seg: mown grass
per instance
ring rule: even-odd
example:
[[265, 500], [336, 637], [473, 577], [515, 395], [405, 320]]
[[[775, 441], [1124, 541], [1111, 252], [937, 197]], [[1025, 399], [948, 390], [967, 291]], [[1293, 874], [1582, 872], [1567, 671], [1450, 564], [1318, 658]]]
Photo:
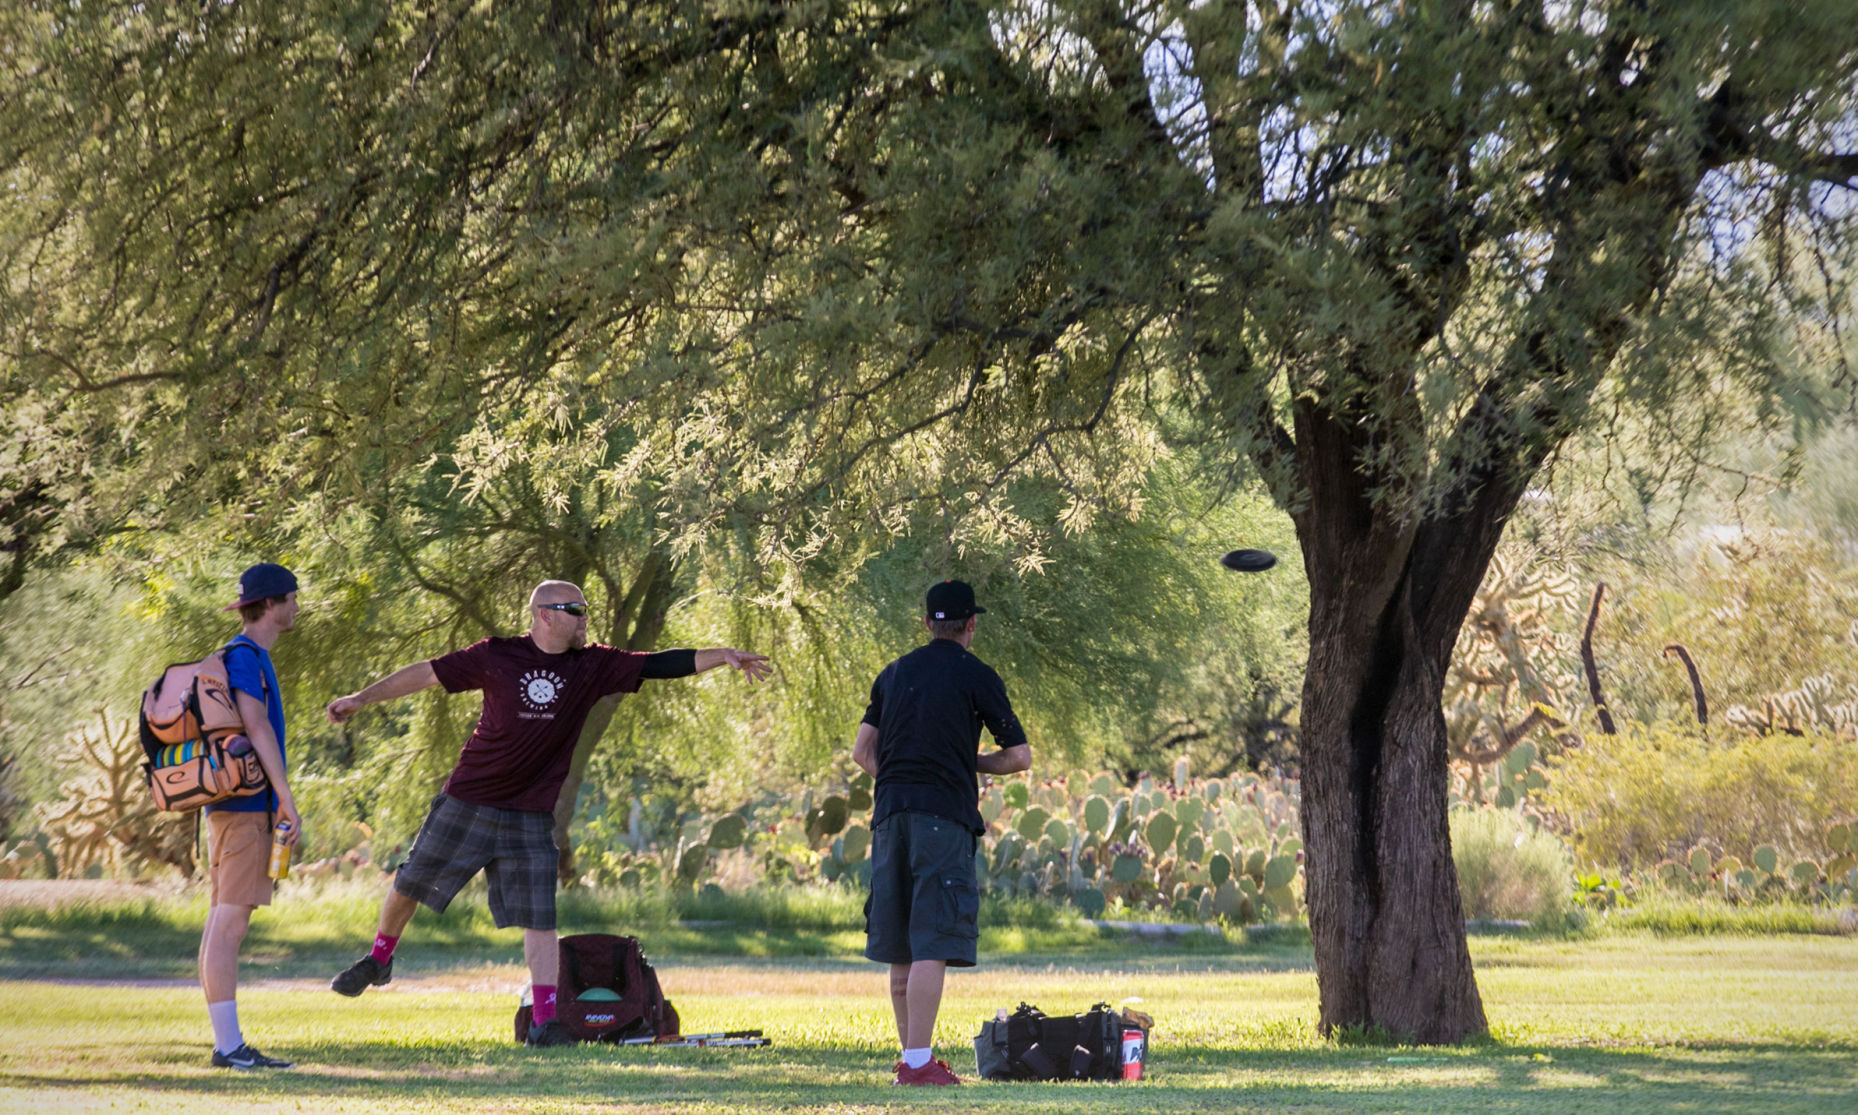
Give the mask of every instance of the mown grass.
[[1025, 999], [1057, 1012], [1137, 995], [1158, 1020], [1152, 1079], [1139, 1085], [980, 1085], [954, 1093], [900, 1094], [886, 1086], [896, 1047], [880, 967], [857, 959], [860, 895], [826, 890], [687, 896], [572, 893], [563, 897], [564, 928], [639, 932], [691, 1031], [759, 1026], [777, 1041], [767, 1050], [522, 1049], [511, 1041], [510, 1016], [523, 981], [517, 933], [493, 929], [479, 893], [467, 892], [443, 918], [423, 911], [402, 947], [393, 984], [352, 1002], [326, 991], [326, 979], [365, 945], [378, 909], [378, 886], [301, 886], [255, 922], [240, 1001], [249, 1037], [264, 1049], [299, 1061], [297, 1072], [253, 1077], [207, 1068], [207, 1024], [190, 968], [204, 901], [190, 893], [61, 903], [9, 901], [0, 911], [0, 1019], [0, 1111], [153, 1110], [234, 1105], [249, 1111], [862, 1111], [893, 1108], [1156, 1111], [1298, 1109], [1355, 1111], [1590, 1110], [1837, 1111], [1858, 1108], [1858, 937], [1759, 933], [1778, 923], [1671, 907], [1635, 928], [1614, 917], [1568, 934], [1473, 935], [1472, 946], [1492, 1034], [1466, 1047], [1417, 1049], [1333, 1042], [1316, 1034], [1316, 984], [1306, 937], [1296, 931], [1155, 941], [1099, 932], [1046, 905], [990, 902], [981, 969], [953, 974], [938, 1033], [939, 1052], [961, 1069], [980, 1019]]
[[850, 959], [661, 957], [660, 974], [691, 1030], [760, 1026], [777, 1042], [768, 1050], [521, 1049], [512, 1042], [508, 1021], [523, 974], [513, 963], [449, 969], [412, 966], [391, 985], [350, 1002], [310, 983], [258, 982], [240, 995], [248, 1036], [266, 1050], [299, 1061], [295, 1073], [246, 1076], [206, 1068], [207, 1026], [196, 988], [28, 982], [0, 983], [0, 1110], [158, 1110], [235, 1105], [242, 1111], [872, 1111], [899, 1107], [1026, 1112], [1263, 1110], [1408, 1111], [1851, 1111], [1858, 1094], [1858, 940], [1824, 937], [1659, 939], [1622, 934], [1604, 939], [1475, 938], [1474, 949], [1492, 1037], [1461, 1048], [1414, 1048], [1329, 1043], [1315, 1032], [1315, 978], [1303, 948], [1239, 949], [1225, 955], [1185, 956], [1129, 944], [1118, 957], [1019, 956], [953, 975], [937, 1036], [939, 1053], [961, 1068], [979, 1020], [1024, 998], [1056, 1011], [1137, 995], [1157, 1019], [1151, 1079], [1138, 1085], [979, 1085], [952, 1092], [899, 1094], [887, 1085], [895, 1045], [879, 967]]
[[[850, 957], [862, 950], [862, 895], [851, 890], [787, 888], [732, 894], [572, 890], [561, 894], [558, 907], [562, 932], [623, 932], [641, 935], [653, 954], [765, 957]], [[0, 978], [19, 976], [149, 978], [189, 975], [207, 903], [204, 891], [158, 892], [119, 888], [105, 897], [58, 902], [12, 901], [0, 906]], [[347, 962], [372, 941], [385, 883], [328, 881], [290, 888], [254, 919], [243, 955], [256, 969], [290, 976]], [[1121, 935], [1107, 934], [1046, 903], [989, 897], [982, 908], [982, 950], [995, 955], [1033, 951], [1112, 955], [1120, 946]], [[465, 890], [443, 915], [420, 909], [408, 933], [408, 949], [435, 963], [514, 959], [520, 955], [520, 933], [495, 928], [480, 879]], [[1175, 952], [1229, 951], [1244, 934], [1198, 934], [1164, 946]]]
[[[862, 894], [849, 889], [767, 888], [742, 893], [572, 890], [560, 895], [563, 932], [612, 931], [639, 934], [654, 955], [792, 958], [856, 958], [862, 947]], [[72, 900], [17, 899], [21, 886], [38, 895], [59, 892], [57, 885], [0, 883], [0, 976], [155, 978], [188, 976], [207, 902], [203, 891], [108, 886], [93, 898], [77, 883]], [[346, 963], [372, 939], [384, 882], [374, 879], [290, 884], [273, 907], [256, 916], [244, 955], [256, 970], [279, 976], [301, 976]], [[1600, 939], [1621, 934], [1672, 935], [1858, 934], [1858, 913], [1790, 905], [1730, 906], [1720, 900], [1651, 894], [1632, 907], [1576, 917], [1551, 932], [1540, 928], [1519, 931], [1535, 939]], [[993, 956], [1028, 954], [1115, 958], [1131, 946], [1127, 934], [1100, 931], [1070, 912], [1036, 900], [987, 897], [982, 906], [982, 953]], [[407, 944], [428, 963], [457, 965], [517, 959], [520, 935], [495, 929], [480, 880], [465, 890], [443, 916], [420, 910]], [[1308, 946], [1307, 928], [1286, 923], [1142, 941], [1144, 952], [1190, 957], [1228, 955], [1250, 946]], [[1517, 929], [1486, 925], [1473, 930], [1481, 935], [1516, 936]]]

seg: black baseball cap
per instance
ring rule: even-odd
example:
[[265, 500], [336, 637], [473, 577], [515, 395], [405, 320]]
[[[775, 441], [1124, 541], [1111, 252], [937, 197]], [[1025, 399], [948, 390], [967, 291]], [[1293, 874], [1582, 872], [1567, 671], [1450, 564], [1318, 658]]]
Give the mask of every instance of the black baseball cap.
[[248, 568], [241, 575], [239, 581], [239, 599], [222, 610], [230, 611], [248, 604], [298, 591], [298, 583], [293, 573], [283, 566], [271, 563], [259, 563]]
[[960, 620], [987, 611], [976, 604], [972, 587], [960, 580], [946, 580], [930, 587], [925, 598], [927, 617], [932, 620]]

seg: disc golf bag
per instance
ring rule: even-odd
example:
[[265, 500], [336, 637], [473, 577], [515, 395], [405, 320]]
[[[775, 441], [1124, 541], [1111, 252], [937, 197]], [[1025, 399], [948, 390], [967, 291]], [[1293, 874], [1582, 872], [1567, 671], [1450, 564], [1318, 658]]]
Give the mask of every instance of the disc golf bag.
[[[601, 934], [583, 934], [560, 938], [557, 1017], [571, 1037], [588, 1042], [676, 1036], [681, 1030], [676, 1009], [664, 996], [656, 974], [645, 957], [636, 937]], [[526, 1003], [518, 1008], [513, 1022], [517, 1042], [527, 1040], [532, 1018], [532, 1007]]]
[[[1094, 1080], [1119, 1080], [1124, 1077], [1123, 1037], [1125, 1030], [1147, 1030], [1100, 1002], [1084, 1014], [1069, 1016], [1047, 1016], [1037, 1008], [1022, 1002], [1009, 1017], [986, 1020], [975, 1040], [977, 1074], [985, 1079], [1005, 1081]], [[1145, 1065], [1147, 1042], [1140, 1043]]]
[[143, 695], [139, 720], [140, 740], [145, 754], [144, 774], [157, 809], [182, 813], [231, 798], [259, 793], [268, 787], [261, 763], [242, 732], [244, 727], [227, 680], [225, 657], [237, 649], [256, 650], [248, 644], [232, 643], [197, 661], [169, 665]]

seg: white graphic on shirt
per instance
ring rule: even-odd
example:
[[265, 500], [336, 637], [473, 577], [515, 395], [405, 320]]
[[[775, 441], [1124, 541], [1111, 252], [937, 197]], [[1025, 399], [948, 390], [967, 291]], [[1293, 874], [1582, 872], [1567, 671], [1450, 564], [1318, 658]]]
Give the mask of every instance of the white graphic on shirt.
[[538, 711], [546, 709], [555, 702], [565, 684], [562, 678], [549, 670], [531, 670], [520, 678], [519, 686], [522, 698], [529, 707]]

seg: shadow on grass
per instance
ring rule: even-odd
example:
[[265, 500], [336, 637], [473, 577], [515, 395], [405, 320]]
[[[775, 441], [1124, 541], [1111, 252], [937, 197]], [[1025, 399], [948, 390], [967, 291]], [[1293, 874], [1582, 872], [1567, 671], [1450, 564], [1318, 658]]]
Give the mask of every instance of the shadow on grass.
[[[9, 912], [0, 920], [0, 980], [191, 978], [204, 911], [148, 902]], [[1312, 961], [1307, 945], [1293, 937], [1239, 945], [1214, 935], [1163, 940], [1072, 928], [1049, 932], [1034, 927], [1009, 933], [989, 929], [980, 946], [985, 965], [1036, 967], [1087, 965], [1097, 970], [1308, 971]], [[864, 935], [854, 930], [724, 924], [612, 925], [563, 917], [563, 933], [602, 931], [638, 934], [656, 963], [721, 963], [735, 958], [757, 963], [860, 961]], [[324, 977], [355, 959], [371, 943], [372, 922], [298, 919], [283, 907], [261, 912], [254, 920], [242, 954], [259, 975], [286, 978]], [[410, 931], [421, 969], [517, 962], [521, 954], [520, 933], [493, 927], [485, 911], [455, 905], [442, 916], [422, 910]]]
[[[1087, 1099], [1092, 1108], [1150, 1111], [1297, 1108], [1386, 1111], [1561, 1110], [1665, 1110], [1706, 1107], [1717, 1112], [1844, 1109], [1858, 1091], [1858, 1048], [1810, 1049], [1778, 1044], [1703, 1044], [1651, 1049], [1477, 1047], [1390, 1062], [1385, 1052], [1343, 1047], [1296, 1051], [1164, 1046], [1157, 1050], [1150, 1080], [1140, 1084], [982, 1084], [957, 1093], [962, 1108], [1071, 1111]], [[904, 1095], [889, 1088], [889, 1065], [876, 1053], [800, 1043], [759, 1050], [660, 1050], [589, 1047], [542, 1051], [470, 1040], [409, 1047], [368, 1043], [321, 1043], [271, 1051], [299, 1059], [298, 1071], [250, 1076], [216, 1071], [167, 1051], [153, 1060], [174, 1068], [175, 1076], [84, 1070], [65, 1075], [0, 1074], [0, 1085], [34, 1090], [134, 1088], [139, 1094], [204, 1094], [245, 1100], [333, 1100], [439, 1104], [458, 1109], [528, 1107], [542, 1100], [723, 1108], [860, 1107], [926, 1099], [934, 1090]]]

